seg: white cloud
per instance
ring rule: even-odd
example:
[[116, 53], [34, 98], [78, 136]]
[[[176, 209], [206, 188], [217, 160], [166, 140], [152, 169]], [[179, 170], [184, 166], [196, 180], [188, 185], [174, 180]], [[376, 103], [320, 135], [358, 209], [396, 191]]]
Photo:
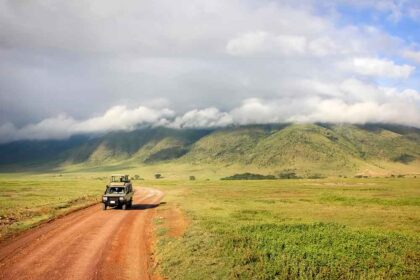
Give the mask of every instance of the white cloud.
[[[370, 101], [351, 103], [347, 103], [340, 99], [329, 99], [325, 100], [320, 100], [313, 105], [314, 111], [305, 115], [291, 116], [288, 121], [297, 122], [321, 122], [344, 123], [355, 123], [359, 124], [372, 123], [401, 123], [410, 125], [420, 122], [420, 115], [416, 110], [416, 106], [409, 106], [408, 108], [406, 103], [386, 103], [380, 104]], [[401, 121], [403, 115], [406, 121]]]
[[411, 89], [401, 91], [395, 88], [382, 88], [354, 79], [348, 79], [336, 84], [317, 81], [302, 81], [308, 91], [311, 86], [315, 94], [290, 98], [280, 98], [273, 100], [264, 100], [256, 98], [245, 100], [241, 105], [230, 112], [234, 123], [239, 124], [289, 122], [320, 122], [343, 123], [355, 123], [360, 124], [377, 122], [403, 124], [411, 126], [420, 127], [420, 112], [418, 108], [420, 100], [420, 93]]
[[259, 32], [255, 32], [244, 34], [238, 37], [231, 39], [227, 44], [226, 49], [229, 54], [234, 55], [245, 55], [252, 54], [260, 52], [265, 51], [267, 47], [266, 44], [267, 44], [266, 40], [269, 35], [266, 32], [260, 31]]
[[263, 31], [256, 31], [243, 34], [228, 41], [226, 49], [229, 54], [242, 56], [260, 54], [278, 54], [283, 55], [304, 54], [306, 50], [306, 39], [304, 36], [286, 35], [276, 35]]
[[[178, 0], [126, 0], [123, 5], [111, 0], [71, 1], [60, 0], [52, 1], [35, 0], [27, 1], [0, 0], [0, 135], [2, 139], [38, 139], [66, 137], [71, 134], [100, 132], [118, 129], [131, 129], [140, 124], [161, 124], [179, 127], [209, 127], [230, 124], [275, 122], [293, 119], [323, 119], [329, 112], [319, 113], [316, 108], [327, 100], [341, 108], [348, 108], [349, 116], [358, 108], [370, 109], [394, 105], [402, 111], [419, 110], [418, 94], [408, 88], [418, 88], [418, 75], [413, 66], [400, 64], [401, 51], [417, 46], [388, 33], [380, 26], [368, 25], [358, 22], [343, 24], [334, 1], [293, 0], [271, 1]], [[372, 0], [360, 1], [336, 0], [363, 8], [372, 7], [398, 15], [398, 7]], [[397, 114], [400, 123], [418, 124], [414, 116], [408, 119], [402, 114]], [[414, 59], [418, 55], [413, 51], [405, 53], [406, 58]], [[397, 89], [384, 89], [388, 84], [398, 84]], [[368, 116], [371, 121], [379, 119]]]
[[290, 97], [278, 97], [274, 99], [250, 98], [242, 101], [240, 105], [228, 111], [222, 111], [214, 107], [191, 110], [183, 114], [176, 115], [170, 108], [153, 108], [142, 106], [130, 109], [125, 106], [113, 106], [102, 115], [83, 120], [78, 120], [65, 115], [60, 115], [54, 118], [48, 118], [37, 123], [17, 128], [12, 123], [6, 123], [0, 126], [0, 143], [26, 139], [64, 139], [76, 134], [92, 134], [120, 130], [130, 131], [143, 125], [158, 126], [165, 126], [175, 128], [203, 128], [222, 127], [232, 125], [257, 124], [291, 122], [305, 122], [362, 123], [375, 122], [394, 123], [420, 127], [420, 111], [418, 107], [420, 100], [420, 93], [411, 89], [401, 91], [395, 88], [382, 88], [354, 79], [348, 79], [335, 84], [312, 80], [301, 81], [306, 91], [313, 88], [313, 94]]
[[41, 121], [35, 124], [30, 124], [17, 129], [12, 123], [6, 123], [0, 126], [0, 142], [7, 142], [26, 139], [36, 140], [53, 139], [64, 139], [76, 134], [84, 134], [101, 133], [119, 130], [130, 130], [134, 129], [140, 125], [167, 125], [167, 117], [172, 117], [174, 113], [168, 109], [154, 109], [142, 106], [133, 109], [129, 109], [125, 106], [115, 106], [106, 111], [102, 116], [94, 117], [86, 120], [78, 121], [71, 117], [64, 115], [60, 115], [54, 118], [49, 118]]
[[241, 106], [233, 109], [230, 113], [235, 123], [240, 124], [251, 124], [274, 123], [284, 121], [288, 113], [287, 107], [291, 108], [292, 106], [285, 100], [273, 100], [267, 101], [257, 98], [252, 98], [243, 101]]
[[322, 37], [311, 41], [308, 46], [309, 51], [313, 54], [317, 56], [322, 56], [333, 55], [344, 51], [344, 47], [340, 48], [335, 41], [328, 37]]
[[288, 54], [304, 54], [306, 51], [306, 47], [307, 41], [305, 37], [304, 36], [286, 35], [279, 35], [275, 37], [274, 36], [273, 41], [274, 45], [279, 52], [287, 55]]
[[382, 59], [367, 57], [356, 57], [341, 64], [341, 66], [343, 69], [352, 71], [358, 74], [369, 76], [374, 76], [386, 78], [408, 78], [415, 69], [415, 67], [407, 64], [399, 65], [394, 62], [390, 60]]
[[174, 128], [200, 128], [223, 127], [229, 125], [233, 123], [232, 117], [228, 113], [224, 112], [220, 112], [218, 109], [213, 107], [214, 108], [208, 108], [200, 110], [196, 109], [190, 111], [186, 113], [181, 116], [176, 117], [174, 121], [167, 125]]
[[403, 52], [403, 56], [414, 61], [415, 63], [420, 64], [420, 51], [417, 51], [407, 50]]
[[[235, 56], [256, 56], [273, 57], [277, 56], [288, 57], [297, 57], [303, 59], [313, 57], [320, 57], [331, 56], [332, 58], [346, 56], [364, 55], [369, 54], [369, 50], [373, 48], [379, 49], [383, 48], [388, 49], [395, 47], [399, 43], [397, 39], [387, 35], [382, 32], [375, 27], [369, 26], [362, 28], [352, 26], [341, 30], [337, 29], [327, 29], [317, 33], [302, 32], [302, 34], [289, 34], [286, 29], [285, 33], [274, 32], [270, 32], [266, 30], [252, 31], [240, 34], [228, 40], [225, 49], [228, 54]], [[360, 63], [359, 59], [369, 59], [374, 60], [373, 58], [359, 57], [355, 57], [356, 63]], [[384, 60], [382, 63], [391, 61]]]

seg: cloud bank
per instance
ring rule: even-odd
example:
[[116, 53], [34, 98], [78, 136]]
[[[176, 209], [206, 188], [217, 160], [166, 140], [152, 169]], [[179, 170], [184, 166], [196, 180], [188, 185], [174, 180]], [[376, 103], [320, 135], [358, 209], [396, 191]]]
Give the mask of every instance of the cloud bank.
[[143, 124], [166, 125], [167, 119], [173, 116], [174, 112], [168, 109], [155, 109], [142, 106], [133, 109], [129, 109], [125, 106], [115, 106], [106, 111], [103, 115], [84, 120], [76, 120], [70, 116], [62, 115], [52, 118], [45, 119], [35, 124], [26, 125], [20, 128], [16, 128], [12, 123], [7, 123], [0, 126], [0, 142], [7, 142], [28, 139], [34, 140], [57, 139], [64, 139], [77, 134], [89, 134], [102, 133], [119, 130], [131, 130]]
[[256, 98], [246, 99], [238, 106], [229, 111], [221, 111], [214, 107], [193, 110], [178, 115], [172, 110], [168, 108], [157, 108], [142, 106], [131, 108], [124, 106], [113, 106], [102, 115], [83, 120], [76, 120], [70, 116], [62, 115], [18, 128], [10, 123], [3, 124], [0, 128], [0, 143], [29, 139], [33, 140], [54, 139], [64, 139], [77, 134], [91, 134], [122, 130], [129, 131], [144, 126], [164, 126], [172, 128], [212, 128], [236, 125], [294, 122], [301, 123], [326, 122], [363, 124], [371, 122], [378, 123], [392, 123], [420, 127], [420, 112], [416, 104], [420, 101], [420, 93], [413, 90], [407, 90], [400, 92], [394, 88], [378, 88], [357, 80], [347, 80], [340, 84], [321, 85], [308, 82], [308, 85], [314, 86], [314, 92], [320, 95], [309, 95], [298, 98], [282, 98], [267, 100]]
[[420, 44], [418, 35], [409, 30], [418, 30], [418, 1], [410, 0], [317, 1], [309, 0], [295, 1], [225, 0], [152, 0], [139, 1], [85, 0], [78, 1], [58, 0], [40, 0], [24, 1], [0, 0], [0, 143], [23, 139], [60, 139], [76, 134], [101, 133], [120, 129], [130, 130], [143, 125], [164, 125], [170, 127], [210, 127], [269, 122], [310, 122], [319, 121], [361, 123], [370, 122], [387, 122], [419, 126], [420, 101], [419, 97], [420, 81], [419, 64]]

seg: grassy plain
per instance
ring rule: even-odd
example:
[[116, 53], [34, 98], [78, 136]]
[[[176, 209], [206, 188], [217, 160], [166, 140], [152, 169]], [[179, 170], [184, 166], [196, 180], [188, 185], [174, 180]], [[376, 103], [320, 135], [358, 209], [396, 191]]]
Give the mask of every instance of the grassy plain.
[[[420, 274], [420, 178], [346, 178], [251, 181], [220, 181], [212, 170], [199, 174], [197, 181], [187, 181], [188, 175], [176, 177], [162, 171], [165, 179], [155, 180], [152, 175], [161, 171], [152, 167], [146, 170], [130, 170], [130, 174], [138, 174], [146, 180], [136, 181], [135, 185], [158, 188], [166, 192], [165, 203], [159, 207], [156, 222], [156, 254], [159, 272], [169, 279], [285, 279], [289, 278], [316, 279], [388, 279], [393, 278], [418, 279]], [[98, 201], [110, 170], [95, 173], [7, 174], [0, 175], [0, 200], [1, 232], [2, 236], [21, 231], [48, 219]], [[164, 213], [173, 206], [179, 208], [189, 222], [185, 233], [177, 237], [169, 235]], [[232, 175], [229, 167], [226, 175]]]
[[158, 236], [157, 255], [161, 274], [172, 279], [352, 279], [418, 279], [420, 272], [420, 179], [410, 178], [383, 179], [344, 179], [245, 181], [219, 181], [173, 182], [165, 181], [153, 182], [153, 186], [166, 191], [165, 205], [159, 211], [175, 206], [181, 208], [191, 223], [183, 236], [176, 238], [165, 234], [165, 224], [158, 220]]
[[95, 175], [77, 174], [67, 175], [69, 174], [26, 174], [19, 173], [15, 174], [0, 174], [0, 240], [12, 234], [17, 233], [34, 226], [40, 223], [80, 208], [97, 202], [104, 187], [106, 179]]

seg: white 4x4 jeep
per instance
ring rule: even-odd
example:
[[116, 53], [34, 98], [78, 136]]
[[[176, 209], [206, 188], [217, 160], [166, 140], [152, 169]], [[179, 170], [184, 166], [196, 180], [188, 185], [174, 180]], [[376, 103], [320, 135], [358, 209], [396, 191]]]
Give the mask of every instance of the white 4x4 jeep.
[[106, 187], [106, 189], [102, 198], [103, 210], [106, 210], [109, 206], [121, 208], [124, 210], [132, 206], [132, 202], [134, 191], [128, 175], [121, 175], [117, 174], [111, 176], [111, 181]]

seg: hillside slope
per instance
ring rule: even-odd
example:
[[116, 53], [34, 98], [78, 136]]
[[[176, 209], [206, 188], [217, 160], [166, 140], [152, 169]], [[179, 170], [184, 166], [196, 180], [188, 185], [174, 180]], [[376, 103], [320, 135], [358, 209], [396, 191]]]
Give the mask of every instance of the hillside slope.
[[204, 137], [195, 143], [190, 152], [180, 160], [197, 164], [210, 163], [221, 163], [228, 164], [237, 163], [276, 171], [288, 169], [296, 170], [304, 174], [339, 172], [343, 174], [353, 174], [366, 169], [373, 173], [383, 173], [388, 167], [395, 167], [399, 169], [406, 169], [411, 163], [417, 171], [420, 152], [419, 130], [414, 128], [400, 128], [398, 132], [391, 130], [385, 126], [369, 126], [339, 125], [296, 124], [288, 126], [276, 127], [257, 126], [233, 129], [227, 129], [221, 130]]
[[0, 169], [32, 168], [37, 165], [52, 168], [76, 165], [88, 168], [99, 166], [140, 166], [162, 164], [185, 164], [197, 166], [212, 166], [216, 169], [234, 165], [273, 173], [285, 170], [294, 170], [303, 175], [318, 173], [324, 174], [355, 174], [359, 173], [386, 174], [394, 171], [412, 173], [420, 173], [420, 129], [410, 127], [372, 124], [366, 125], [300, 124], [282, 125], [255, 125], [213, 129], [190, 129], [148, 128], [127, 132], [113, 132], [102, 136], [92, 137], [79, 136], [60, 141], [24, 141], [0, 145]]

